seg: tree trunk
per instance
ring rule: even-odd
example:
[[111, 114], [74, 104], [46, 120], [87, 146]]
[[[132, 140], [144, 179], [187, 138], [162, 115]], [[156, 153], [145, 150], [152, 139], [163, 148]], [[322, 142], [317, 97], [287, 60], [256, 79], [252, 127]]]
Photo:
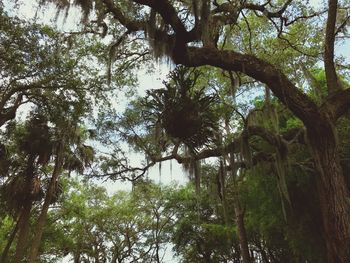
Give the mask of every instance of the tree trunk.
[[238, 236], [240, 248], [243, 260], [243, 263], [250, 263], [251, 261], [249, 251], [247, 238], [246, 231], [244, 223], [244, 215], [241, 208], [239, 203], [237, 199], [234, 202], [234, 206], [236, 221], [237, 226], [238, 230]]
[[[250, 263], [251, 261], [250, 255], [249, 252], [248, 241], [246, 233], [246, 231], [244, 223], [244, 214], [241, 207], [239, 192], [239, 187], [237, 181], [237, 177], [239, 172], [235, 167], [235, 154], [232, 152], [229, 156], [229, 161], [231, 169], [231, 176], [234, 181], [234, 197], [233, 204], [234, 208], [235, 216], [238, 232], [238, 238], [241, 254], [243, 261], [243, 263]], [[244, 158], [243, 155], [242, 158]]]
[[329, 262], [350, 262], [349, 250], [350, 228], [350, 198], [349, 194], [342, 171], [339, 160], [339, 153], [336, 139], [334, 126], [329, 119], [332, 118], [335, 120], [349, 107], [350, 95], [349, 89], [343, 91], [336, 96], [327, 97], [326, 102], [322, 104], [333, 116], [326, 118], [320, 114], [320, 110], [314, 102], [309, 98], [288, 79], [287, 76], [271, 64], [256, 57], [225, 50], [219, 51], [212, 48], [208, 48], [188, 47], [185, 55], [176, 56], [176, 52], [173, 53], [174, 62], [188, 66], [197, 66], [208, 65], [223, 69], [241, 72], [267, 85], [278, 99], [284, 104], [304, 123], [307, 128], [311, 151], [319, 174], [318, 179], [318, 188], [322, 214], [325, 237]]
[[344, 178], [339, 158], [339, 149], [337, 143], [336, 131], [334, 125], [330, 122], [323, 120], [321, 124], [317, 127], [308, 127], [308, 137], [316, 168], [318, 172], [317, 181], [317, 185], [322, 215], [323, 221], [324, 233], [327, 249], [328, 262], [349, 263], [350, 259], [350, 201], [349, 190]]
[[29, 234], [30, 218], [30, 214], [32, 206], [32, 200], [28, 200], [22, 209], [22, 215], [21, 219], [19, 223], [19, 231], [15, 254], [13, 263], [20, 263], [22, 260], [24, 256], [26, 248], [28, 242]]
[[35, 230], [29, 257], [29, 263], [35, 263], [40, 245], [44, 228], [46, 222], [47, 214], [52, 199], [55, 193], [58, 178], [61, 172], [62, 164], [62, 157], [63, 149], [61, 144], [58, 150], [54, 170], [52, 174], [52, 177], [50, 181], [41, 212], [39, 216]]
[[16, 263], [20, 263], [24, 257], [26, 248], [28, 243], [30, 223], [30, 215], [32, 207], [33, 202], [32, 197], [32, 190], [34, 175], [34, 169], [35, 169], [34, 165], [35, 157], [37, 157], [33, 154], [28, 157], [27, 163], [25, 183], [25, 190], [23, 194], [26, 196], [26, 200], [25, 200], [21, 210], [21, 219], [19, 222], [19, 231], [15, 254], [13, 262]]

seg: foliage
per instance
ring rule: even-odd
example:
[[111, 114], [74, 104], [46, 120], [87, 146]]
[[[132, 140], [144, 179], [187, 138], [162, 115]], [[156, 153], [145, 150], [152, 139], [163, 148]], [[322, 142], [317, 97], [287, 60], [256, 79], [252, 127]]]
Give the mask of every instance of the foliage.
[[[318, 262], [326, 258], [330, 262], [348, 262], [350, 257], [349, 192], [349, 145], [348, 135], [349, 75], [347, 61], [333, 52], [340, 40], [348, 37], [349, 15], [348, 1], [328, 1], [328, 9], [317, 9], [302, 1], [177, 1], [98, 1], [39, 1], [40, 6], [52, 3], [67, 15], [72, 5], [81, 7], [83, 27], [82, 32], [62, 34], [46, 26], [31, 23], [6, 15], [1, 5], [0, 62], [2, 66], [0, 101], [0, 187], [1, 245], [10, 248], [7, 252], [19, 261], [28, 259], [28, 241], [40, 241], [40, 229], [45, 231], [40, 247], [40, 262], [57, 261], [66, 256], [77, 262], [162, 262], [166, 249], [172, 247], [179, 260], [186, 262]], [[129, 102], [126, 111], [117, 115], [115, 97], [117, 88], [137, 86], [136, 71], [145, 65], [152, 71], [151, 56], [159, 63], [163, 57], [178, 65], [170, 74], [162, 89], [148, 89], [145, 96]], [[194, 181], [180, 188], [155, 185], [143, 177], [151, 166], [173, 159], [194, 172]], [[93, 176], [132, 181], [133, 191], [107, 195], [106, 190], [90, 182], [67, 179], [71, 175], [85, 172], [88, 165]], [[125, 150], [125, 144], [146, 157], [139, 167], [133, 167]], [[24, 122], [17, 114], [24, 104], [31, 107]], [[87, 118], [91, 121], [98, 114], [96, 124], [87, 123]], [[92, 137], [96, 140], [93, 147], [87, 141]], [[11, 241], [11, 229], [17, 238]], [[46, 212], [49, 220], [44, 228]], [[83, 126], [96, 128], [96, 132]], [[20, 228], [16, 235], [16, 222]]]
[[[200, 77], [200, 71], [193, 70], [189, 70], [183, 67], [178, 67], [169, 74], [169, 81], [164, 83], [165, 89], [149, 91], [144, 103], [146, 108], [149, 108], [149, 116], [144, 116], [149, 118], [153, 115], [161, 115], [159, 116], [153, 116], [162, 128], [164, 128], [167, 134], [182, 141], [189, 147], [194, 148], [199, 147], [215, 139], [215, 131], [217, 127], [217, 120], [213, 106], [217, 101], [216, 95], [205, 94], [205, 87], [198, 89], [197, 79]], [[194, 87], [197, 85], [196, 90]]]
[[[141, 184], [134, 189], [132, 193], [119, 192], [109, 197], [104, 189], [90, 183], [79, 182], [75, 180], [65, 181], [66, 192], [62, 205], [57, 209], [50, 212], [50, 223], [44, 235], [43, 249], [47, 254], [43, 253], [42, 258], [49, 257], [53, 255], [58, 259], [68, 255], [76, 260], [85, 261], [90, 261], [94, 259], [111, 262], [115, 261], [120, 262], [129, 262], [133, 260], [140, 262], [161, 262], [165, 249], [164, 245], [169, 239], [167, 232], [172, 223], [172, 213], [165, 209], [165, 201], [162, 197], [168, 190], [161, 191], [159, 187], [149, 183]], [[59, 223], [54, 223], [54, 218], [60, 218]]]

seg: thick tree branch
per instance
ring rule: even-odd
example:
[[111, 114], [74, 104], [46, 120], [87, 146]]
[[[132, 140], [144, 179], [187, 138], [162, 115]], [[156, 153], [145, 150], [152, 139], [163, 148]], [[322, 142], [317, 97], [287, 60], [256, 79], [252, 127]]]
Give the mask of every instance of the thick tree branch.
[[14, 105], [8, 108], [1, 108], [0, 111], [0, 127], [6, 123], [6, 122], [15, 118], [16, 116], [16, 112], [18, 108], [21, 104], [22, 100], [22, 94], [18, 95], [14, 103]]
[[[167, 24], [171, 26], [175, 34], [170, 36], [168, 35], [169, 38], [176, 36], [176, 42], [182, 46], [187, 43], [200, 39], [200, 29], [199, 25], [195, 25], [195, 26], [191, 31], [187, 31], [185, 26], [179, 17], [177, 11], [171, 3], [167, 0], [133, 0], [133, 2], [150, 7], [155, 11], [160, 14], [165, 24]], [[168, 32], [159, 32], [165, 34]], [[103, 0], [106, 1], [111, 1], [109, 0]]]
[[[149, 169], [158, 163], [170, 160], [175, 160], [180, 164], [188, 163], [193, 160], [197, 161], [206, 159], [212, 157], [219, 157], [223, 156], [223, 153], [239, 153], [241, 150], [241, 136], [246, 136], [242, 134], [240, 136], [233, 140], [228, 144], [222, 147], [218, 147], [210, 149], [205, 149], [197, 153], [190, 156], [185, 156], [178, 153], [179, 147], [179, 143], [175, 145], [171, 153], [164, 156], [149, 156], [147, 152], [144, 153], [151, 159], [151, 162], [142, 167], [130, 167], [127, 165], [119, 165], [120, 169], [114, 172], [102, 174], [92, 173], [96, 177], [107, 177], [113, 179], [119, 179], [131, 181], [135, 181], [144, 176]], [[292, 129], [282, 134], [275, 134], [262, 127], [256, 126], [251, 126], [247, 128], [247, 134], [249, 137], [258, 136], [279, 150], [286, 150], [287, 144], [298, 143], [305, 144], [303, 129], [298, 128]], [[253, 156], [252, 164], [256, 164], [262, 161], [275, 161], [269, 154], [259, 152]], [[239, 163], [239, 167], [245, 168], [248, 167], [247, 163], [244, 161]], [[131, 176], [126, 175], [131, 173]]]
[[177, 12], [170, 2], [167, 0], [133, 0], [134, 2], [139, 4], [148, 6], [157, 12], [161, 15], [165, 23], [171, 25], [175, 33], [179, 36], [184, 37], [188, 33], [184, 25], [180, 19], [177, 14]]
[[280, 100], [284, 104], [299, 118], [307, 125], [313, 125], [315, 121], [319, 121], [319, 113], [316, 104], [310, 99], [300, 90], [279, 70], [269, 63], [254, 56], [242, 54], [232, 51], [223, 50], [223, 51], [212, 48], [201, 48], [189, 47], [186, 57], [180, 57], [177, 61], [175, 53], [175, 62], [188, 66], [195, 66], [210, 65], [221, 69], [241, 72], [267, 85]]
[[247, 129], [248, 135], [250, 136], [254, 136], [254, 135], [258, 136], [262, 138], [270, 144], [278, 148], [279, 147], [280, 147], [282, 143], [282, 137], [277, 134], [275, 134], [262, 127], [258, 126], [249, 126]]
[[266, 9], [265, 5], [259, 5], [251, 3], [245, 3], [241, 6], [244, 8], [256, 11], [259, 11], [263, 13], [269, 18], [277, 18], [281, 17], [293, 0], [287, 0], [279, 10], [275, 12], [271, 12]]

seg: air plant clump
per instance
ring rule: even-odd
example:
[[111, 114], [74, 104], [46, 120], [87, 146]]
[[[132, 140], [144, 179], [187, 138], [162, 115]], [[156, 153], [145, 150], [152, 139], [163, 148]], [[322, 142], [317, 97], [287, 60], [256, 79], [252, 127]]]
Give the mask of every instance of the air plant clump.
[[214, 132], [216, 128], [215, 115], [211, 110], [210, 106], [214, 98], [210, 96], [206, 96], [198, 92], [192, 97], [187, 96], [181, 97], [177, 100], [172, 101], [166, 105], [162, 115], [162, 122], [165, 130], [170, 135], [181, 140], [189, 146], [198, 147], [208, 143], [214, 136]]
[[47, 164], [51, 157], [55, 142], [52, 140], [52, 136], [49, 126], [48, 128], [48, 123], [47, 119], [43, 116], [39, 114], [34, 114], [31, 119], [27, 122], [26, 127], [27, 125], [27, 131], [24, 135], [20, 140], [20, 148], [24, 153], [29, 154], [34, 154], [38, 156], [38, 164]]
[[153, 114], [157, 114], [157, 118], [165, 132], [172, 137], [178, 139], [184, 143], [189, 147], [193, 149], [200, 147], [212, 141], [215, 137], [215, 130], [217, 130], [217, 117], [213, 106], [217, 99], [216, 95], [210, 94], [206, 94], [204, 88], [198, 89], [195, 85], [200, 73], [196, 70], [190, 70], [184, 67], [179, 67], [169, 74], [170, 79], [168, 82], [164, 82], [165, 88], [151, 91], [148, 94], [148, 106], [152, 105]]
[[26, 181], [25, 174], [22, 174], [12, 179], [6, 184], [2, 186], [0, 190], [0, 194], [6, 198], [6, 200], [9, 200], [7, 204], [11, 210], [19, 210], [23, 203], [29, 200], [36, 201], [40, 200], [44, 197], [44, 192], [40, 182], [39, 178], [35, 177], [31, 179], [30, 184], [31, 185], [27, 185]]

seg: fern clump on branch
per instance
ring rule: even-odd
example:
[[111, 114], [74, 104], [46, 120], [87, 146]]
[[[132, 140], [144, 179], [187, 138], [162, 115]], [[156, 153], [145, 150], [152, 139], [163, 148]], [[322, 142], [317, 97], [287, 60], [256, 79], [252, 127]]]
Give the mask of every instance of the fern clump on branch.
[[166, 88], [149, 91], [145, 102], [149, 115], [156, 116], [157, 121], [167, 134], [174, 138], [178, 139], [189, 147], [193, 149], [200, 147], [214, 140], [218, 122], [214, 107], [215, 102], [217, 102], [217, 96], [205, 93], [204, 88], [198, 89], [195, 85], [200, 73], [196, 70], [190, 70], [184, 67], [177, 67], [174, 71], [169, 74], [170, 81], [164, 83]]

